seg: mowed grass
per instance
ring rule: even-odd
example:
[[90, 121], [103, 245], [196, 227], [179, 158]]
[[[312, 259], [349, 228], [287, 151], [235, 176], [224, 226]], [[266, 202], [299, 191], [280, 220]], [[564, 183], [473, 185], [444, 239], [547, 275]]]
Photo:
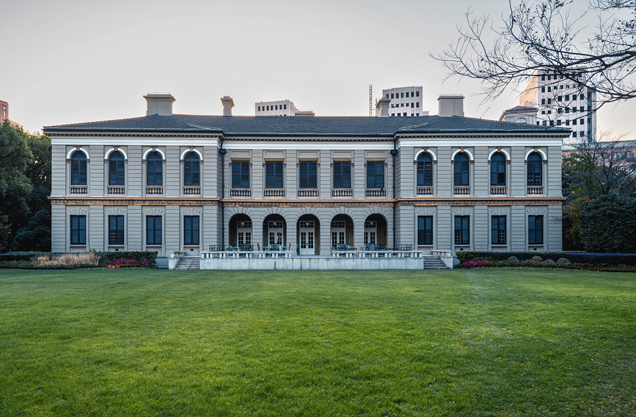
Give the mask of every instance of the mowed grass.
[[0, 415], [199, 416], [488, 416], [493, 415], [623, 416], [636, 415], [636, 275], [567, 270], [482, 269], [446, 271], [217, 272], [213, 271], [120, 270], [28, 271], [0, 270]]

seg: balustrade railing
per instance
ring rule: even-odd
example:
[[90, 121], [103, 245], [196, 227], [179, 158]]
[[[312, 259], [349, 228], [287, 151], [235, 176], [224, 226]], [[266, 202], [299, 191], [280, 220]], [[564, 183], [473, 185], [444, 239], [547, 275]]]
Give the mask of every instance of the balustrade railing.
[[352, 189], [332, 189], [332, 197], [352, 197], [353, 195]]
[[285, 190], [283, 189], [265, 189], [264, 192], [264, 197], [285, 197]]
[[230, 197], [251, 197], [251, 189], [230, 189]]
[[201, 187], [199, 186], [183, 186], [183, 194], [186, 195], [201, 195]]
[[470, 186], [455, 186], [454, 189], [454, 195], [470, 195]]
[[107, 189], [109, 195], [122, 195], [126, 194], [126, 187], [124, 186], [111, 186], [109, 185]]
[[163, 186], [146, 186], [146, 195], [162, 195], [164, 194], [163, 190]]
[[417, 195], [433, 195], [433, 187], [431, 186], [418, 186], [417, 189]]
[[527, 195], [543, 195], [544, 193], [544, 187], [542, 186], [528, 186], [527, 189]]
[[490, 194], [493, 195], [506, 195], [507, 193], [507, 187], [505, 186], [491, 186], [490, 189]]
[[386, 195], [386, 189], [366, 189], [366, 197], [385, 197]]
[[70, 185], [69, 193], [71, 194], [75, 194], [84, 195], [88, 194], [87, 187], [86, 185], [74, 186], [73, 184], [71, 187]]
[[319, 190], [317, 189], [298, 189], [298, 193], [297, 196], [301, 198], [304, 197], [319, 197]]

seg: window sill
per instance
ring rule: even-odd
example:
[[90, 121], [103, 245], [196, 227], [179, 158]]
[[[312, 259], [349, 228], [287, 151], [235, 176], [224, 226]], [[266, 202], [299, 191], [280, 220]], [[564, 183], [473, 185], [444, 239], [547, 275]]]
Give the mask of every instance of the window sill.
[[124, 245], [108, 245], [108, 248], [123, 248], [126, 246]]
[[70, 245], [70, 248], [73, 249], [79, 249], [84, 248], [85, 250], [86, 246], [87, 245]]
[[425, 248], [427, 249], [435, 247], [432, 245], [419, 245], [416, 247], [421, 248]]
[[184, 249], [187, 248], [198, 248], [201, 246], [197, 245], [184, 245]]
[[160, 245], [146, 245], [146, 248], [161, 248], [164, 246]]
[[456, 243], [455, 248], [457, 250], [470, 250], [470, 245], [463, 244], [461, 245], [457, 245]]
[[507, 245], [505, 244], [494, 244], [490, 246], [494, 249], [507, 249]]
[[542, 250], [544, 249], [544, 245], [542, 244], [538, 245], [529, 245], [528, 248], [530, 250]]

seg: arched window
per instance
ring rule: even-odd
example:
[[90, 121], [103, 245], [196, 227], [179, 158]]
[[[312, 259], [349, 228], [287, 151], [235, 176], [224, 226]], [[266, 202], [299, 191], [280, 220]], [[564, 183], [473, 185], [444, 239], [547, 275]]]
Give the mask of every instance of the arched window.
[[200, 186], [200, 160], [198, 154], [194, 152], [189, 152], [186, 156], [184, 160], [184, 186]]
[[459, 152], [455, 157], [454, 162], [454, 186], [469, 186], [469, 158], [467, 154], [463, 152]]
[[491, 186], [506, 186], [506, 160], [504, 155], [502, 152], [498, 152], [492, 155], [490, 165], [490, 170]]
[[125, 185], [125, 158], [121, 152], [113, 152], [109, 158], [109, 185], [114, 186], [121, 186]]
[[148, 155], [146, 160], [147, 176], [147, 186], [163, 186], [163, 168], [162, 166], [163, 162], [161, 154], [158, 152], [153, 152]]
[[87, 185], [87, 159], [85, 153], [80, 151], [75, 151], [71, 157], [71, 185]]
[[432, 159], [431, 155], [427, 152], [422, 152], [417, 159], [417, 186], [432, 186]]
[[527, 186], [542, 186], [542, 167], [543, 163], [541, 155], [537, 152], [533, 152], [528, 156], [527, 163]]

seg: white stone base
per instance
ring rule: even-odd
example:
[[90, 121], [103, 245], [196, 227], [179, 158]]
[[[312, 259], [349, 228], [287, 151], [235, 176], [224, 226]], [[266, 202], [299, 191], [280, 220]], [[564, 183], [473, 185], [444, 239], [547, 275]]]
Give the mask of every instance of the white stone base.
[[223, 259], [219, 258], [202, 258], [200, 264], [200, 270], [360, 270], [383, 269], [387, 270], [392, 269], [424, 269], [424, 258], [344, 258], [322, 257], [293, 257], [291, 258], [240, 258], [236, 259], [230, 258]]

